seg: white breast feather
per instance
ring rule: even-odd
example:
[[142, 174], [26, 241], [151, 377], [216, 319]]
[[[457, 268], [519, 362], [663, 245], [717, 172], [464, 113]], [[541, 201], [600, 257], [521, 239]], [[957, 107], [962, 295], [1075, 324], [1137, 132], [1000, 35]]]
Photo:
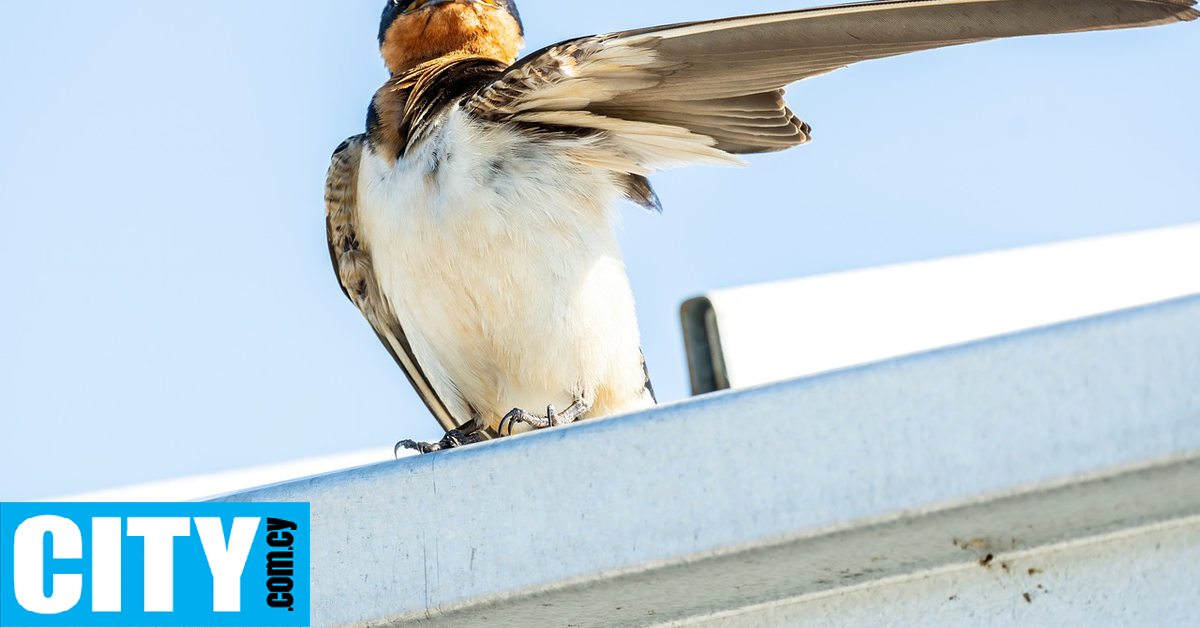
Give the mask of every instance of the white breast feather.
[[623, 191], [612, 171], [578, 160], [575, 140], [538, 141], [502, 125], [476, 123], [455, 108], [396, 165], [368, 150], [364, 151], [359, 180], [359, 235], [371, 250], [382, 293], [393, 308], [428, 379], [453, 414], [466, 417], [468, 403], [493, 425], [514, 406], [542, 415], [548, 403], [564, 410], [578, 394], [595, 404], [591, 417], [646, 405], [635, 309], [612, 223], [612, 207]]

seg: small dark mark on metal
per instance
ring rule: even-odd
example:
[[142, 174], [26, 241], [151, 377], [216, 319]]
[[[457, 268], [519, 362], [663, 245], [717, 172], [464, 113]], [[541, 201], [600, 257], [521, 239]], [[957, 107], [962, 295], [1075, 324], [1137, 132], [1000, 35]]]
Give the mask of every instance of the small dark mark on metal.
[[1043, 573], [1043, 570], [1036, 568], [1030, 568], [1027, 573], [1030, 575], [1034, 575]]
[[953, 595], [949, 597], [949, 601], [953, 601], [957, 600], [958, 596], [957, 595]]
[[1009, 572], [1010, 571], [1010, 567], [1008, 563], [1006, 562], [1001, 562], [1001, 564], [1000, 564], [1002, 568], [1005, 572]]
[[993, 554], [989, 553], [983, 558], [979, 560], [979, 565], [986, 567], [990, 565], [994, 558]]
[[1023, 592], [1023, 597], [1027, 603], [1032, 603], [1032, 598], [1030, 594], [1031, 593], [1026, 592], [1024, 594]]

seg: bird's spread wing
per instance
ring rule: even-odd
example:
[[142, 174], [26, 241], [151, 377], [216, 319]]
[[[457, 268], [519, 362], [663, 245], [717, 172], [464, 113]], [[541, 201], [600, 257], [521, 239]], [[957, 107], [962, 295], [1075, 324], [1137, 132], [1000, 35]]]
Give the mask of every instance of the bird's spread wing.
[[808, 141], [808, 129], [783, 103], [781, 87], [860, 61], [997, 38], [1146, 26], [1196, 19], [1192, 0], [912, 0], [895, 2], [875, 2], [665, 26], [569, 40], [526, 56], [468, 103], [479, 116], [493, 120], [586, 129], [601, 133], [620, 147], [620, 154], [588, 155], [606, 167], [637, 174], [684, 163], [731, 161], [731, 154], [775, 151]]
[[450, 430], [467, 422], [470, 417], [453, 417], [442, 402], [415, 359], [408, 341], [394, 313], [382, 297], [376, 281], [369, 243], [360, 240], [357, 228], [357, 183], [360, 159], [366, 136], [360, 135], [348, 139], [335, 151], [327, 177], [325, 200], [328, 243], [331, 260], [344, 293], [359, 308], [382, 342], [405, 373], [423, 401], [444, 429]]

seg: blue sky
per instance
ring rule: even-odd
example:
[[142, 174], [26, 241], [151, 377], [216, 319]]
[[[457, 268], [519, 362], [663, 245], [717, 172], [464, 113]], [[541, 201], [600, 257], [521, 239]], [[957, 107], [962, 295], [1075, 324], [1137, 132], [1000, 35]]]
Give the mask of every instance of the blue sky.
[[[322, 195], [329, 153], [343, 138], [361, 131], [367, 100], [385, 77], [374, 43], [381, 0], [197, 2], [59, 0], [13, 4], [0, 22], [0, 183], [6, 240], [0, 254], [5, 292], [0, 327], [0, 500], [27, 499], [438, 436], [439, 430], [359, 314], [337, 289], [325, 248]], [[813, 127], [814, 143], [785, 153], [751, 157], [749, 169], [683, 169], [653, 177], [666, 214], [624, 210], [623, 240], [654, 385], [664, 401], [688, 395], [677, 311], [683, 299], [720, 287], [1200, 220], [1197, 192], [1200, 134], [1194, 112], [1200, 97], [1200, 24], [994, 42], [862, 64], [791, 87], [788, 102]], [[814, 6], [805, 1], [520, 1], [531, 50], [567, 37], [654, 24]]]

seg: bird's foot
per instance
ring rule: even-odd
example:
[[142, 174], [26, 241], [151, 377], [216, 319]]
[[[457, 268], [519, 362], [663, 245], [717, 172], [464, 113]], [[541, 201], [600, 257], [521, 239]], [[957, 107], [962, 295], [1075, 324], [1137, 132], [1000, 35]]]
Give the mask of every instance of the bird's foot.
[[483, 439], [482, 430], [487, 426], [482, 417], [472, 409], [472, 417], [468, 422], [463, 424], [456, 429], [449, 430], [439, 442], [435, 443], [419, 442], [407, 439], [396, 443], [393, 454], [398, 457], [401, 449], [411, 449], [423, 454], [462, 446], [479, 442]]
[[502, 418], [498, 427], [498, 435], [505, 436], [505, 425], [508, 425], [508, 435], [512, 435], [513, 426], [518, 422], [528, 424], [535, 429], [541, 429], [549, 427], [568, 424], [574, 422], [591, 409], [591, 404], [577, 397], [571, 405], [561, 413], [557, 413], [553, 405], [548, 406], [545, 417], [532, 414], [520, 408], [514, 408]]
[[456, 448], [465, 445], [479, 442], [481, 438], [478, 433], [466, 433], [456, 429], [448, 432], [439, 442], [433, 443], [413, 441], [408, 439], [400, 441], [394, 446], [394, 455], [399, 458], [399, 452], [403, 449], [414, 450], [422, 454], [437, 451]]

